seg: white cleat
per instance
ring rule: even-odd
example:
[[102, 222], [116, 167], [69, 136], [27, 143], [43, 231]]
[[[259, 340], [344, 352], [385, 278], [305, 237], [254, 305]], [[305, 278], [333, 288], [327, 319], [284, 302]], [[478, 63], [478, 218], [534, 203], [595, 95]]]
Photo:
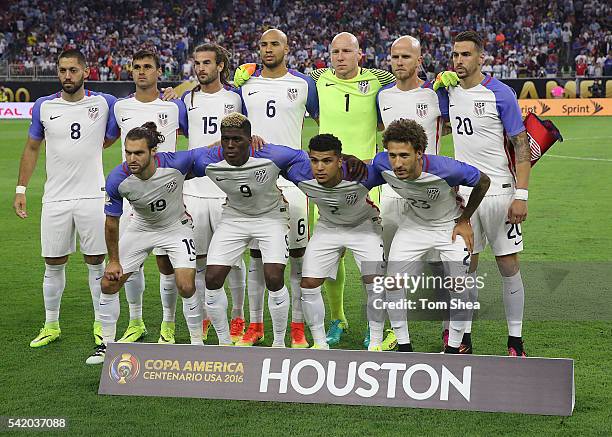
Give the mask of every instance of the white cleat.
[[104, 361], [106, 349], [106, 344], [102, 344], [96, 347], [94, 352], [91, 356], [87, 358], [86, 363], [86, 364], [91, 365], [95, 365], [102, 364]]

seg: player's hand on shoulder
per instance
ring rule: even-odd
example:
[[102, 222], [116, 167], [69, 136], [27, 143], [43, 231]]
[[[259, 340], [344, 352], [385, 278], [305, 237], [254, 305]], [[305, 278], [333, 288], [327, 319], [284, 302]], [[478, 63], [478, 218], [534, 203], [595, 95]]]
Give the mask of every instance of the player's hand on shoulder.
[[519, 224], [526, 221], [528, 210], [527, 201], [515, 199], [511, 204], [508, 211], [508, 219], [511, 224]]
[[353, 181], [359, 181], [367, 178], [368, 172], [367, 165], [363, 161], [356, 157], [352, 155], [343, 154], [342, 159], [346, 162], [348, 174], [347, 175], [347, 179]]
[[468, 252], [471, 253], [473, 252], [474, 242], [474, 233], [469, 220], [459, 220], [456, 224], [453, 230], [452, 235], [452, 242], [455, 242], [457, 236], [461, 236], [465, 242]]
[[257, 65], [254, 63], [247, 63], [239, 66], [236, 70], [234, 74], [233, 82], [235, 87], [240, 87], [246, 83], [255, 71]]
[[162, 96], [162, 100], [164, 101], [168, 101], [180, 98], [173, 87], [168, 87], [166, 88], [162, 88], [161, 90], [163, 94]]
[[265, 144], [265, 140], [261, 137], [256, 135], [252, 135], [251, 142], [251, 144], [255, 151], [259, 151], [263, 149]]
[[21, 218], [24, 219], [28, 217], [26, 210], [26, 195], [23, 193], [16, 193], [15, 195], [13, 207], [15, 210], [16, 215]]
[[121, 277], [123, 275], [123, 271], [120, 263], [116, 261], [109, 261], [105, 269], [105, 276], [107, 280], [112, 281], [118, 281]]
[[457, 86], [459, 82], [459, 78], [456, 72], [452, 71], [446, 71], [438, 73], [433, 85], [433, 90], [436, 91], [441, 87], [447, 88], [450, 86]]

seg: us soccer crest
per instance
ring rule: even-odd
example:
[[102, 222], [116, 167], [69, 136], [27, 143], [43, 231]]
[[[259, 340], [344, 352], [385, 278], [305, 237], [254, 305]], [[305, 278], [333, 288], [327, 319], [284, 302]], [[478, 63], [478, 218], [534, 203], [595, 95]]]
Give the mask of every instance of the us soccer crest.
[[417, 103], [416, 106], [416, 110], [417, 116], [421, 118], [425, 118], [427, 116], [428, 112], [428, 104], [426, 103]]
[[225, 104], [224, 107], [224, 115], [227, 115], [233, 112], [235, 112], [235, 105], [233, 104]]
[[486, 106], [486, 102], [479, 101], [475, 101], [474, 104], [474, 112], [476, 115], [477, 116], [483, 116], [485, 113]]
[[256, 181], [261, 184], [265, 183], [269, 178], [266, 169], [259, 169], [254, 172]]
[[296, 101], [296, 100], [298, 96], [298, 89], [296, 88], [288, 88], [287, 91], [287, 98], [292, 102]]
[[370, 88], [370, 84], [369, 81], [361, 81], [359, 82], [358, 83], [358, 87], [359, 91], [363, 94], [367, 94]]
[[345, 197], [347, 205], [351, 205], [349, 206], [355, 205], [358, 199], [358, 197], [356, 193], [354, 192], [353, 192], [346, 194], [346, 196]]
[[99, 107], [95, 106], [94, 107], [90, 107], [88, 110], [88, 115], [91, 120], [96, 120], [98, 117], [100, 112], [99, 111]]
[[434, 200], [436, 200], [438, 197], [440, 193], [440, 191], [438, 188], [434, 187], [429, 187], [431, 188], [427, 188], [427, 192], [429, 199]]
[[167, 113], [163, 112], [164, 113], [158, 113], [158, 123], [160, 127], [165, 127], [167, 126], [169, 121], [169, 117]]

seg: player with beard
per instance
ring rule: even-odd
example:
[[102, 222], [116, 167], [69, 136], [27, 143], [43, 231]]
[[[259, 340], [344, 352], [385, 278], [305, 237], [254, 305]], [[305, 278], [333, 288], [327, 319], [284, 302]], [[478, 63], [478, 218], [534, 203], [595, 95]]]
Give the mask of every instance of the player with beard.
[[30, 342], [30, 347], [40, 347], [58, 339], [61, 333], [59, 322], [60, 303], [65, 286], [65, 268], [69, 255], [76, 251], [76, 236], [78, 232], [80, 248], [88, 268], [89, 285], [95, 314], [93, 329], [96, 346], [102, 343], [102, 329], [99, 316], [100, 281], [104, 273], [104, 260], [106, 252], [104, 237], [104, 179], [102, 157], [102, 149], [112, 144], [116, 135], [111, 108], [116, 99], [111, 95], [89, 91], [84, 88], [84, 80], [90, 75], [83, 53], [73, 48], [62, 52], [58, 57], [57, 70], [62, 91], [35, 100], [29, 134], [21, 160], [14, 204], [15, 213], [22, 219], [28, 218], [26, 210], [26, 188], [34, 171], [43, 139], [46, 147], [46, 176], [41, 217], [41, 243], [45, 266], [43, 285], [43, 295], [45, 310], [45, 323], [38, 336]]

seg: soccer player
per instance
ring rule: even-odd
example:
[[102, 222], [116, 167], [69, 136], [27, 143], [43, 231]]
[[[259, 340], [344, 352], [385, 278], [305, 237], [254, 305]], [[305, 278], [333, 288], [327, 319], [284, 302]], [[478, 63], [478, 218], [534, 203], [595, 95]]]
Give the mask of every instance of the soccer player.
[[[232, 88], [228, 86], [229, 62], [228, 52], [217, 44], [203, 44], [196, 47], [193, 53], [194, 71], [199, 83], [194, 89], [185, 93], [181, 98], [187, 109], [189, 133], [189, 150], [220, 141], [221, 136], [220, 123], [224, 116], [234, 112], [242, 112], [243, 103], [239, 94]], [[220, 221], [225, 195], [207, 176], [186, 181], [184, 186], [185, 206], [193, 218], [197, 251], [196, 289], [204, 309], [206, 257], [211, 238]], [[243, 259], [239, 258], [237, 266], [233, 266], [228, 276], [228, 284], [232, 297], [232, 311], [230, 325], [230, 336], [233, 342], [239, 341], [244, 333], [245, 324], [243, 310], [246, 272]], [[210, 323], [204, 311], [203, 324], [204, 339], [206, 339]]]
[[[468, 261], [465, 253], [473, 250], [473, 234], [470, 224], [470, 220], [487, 191], [490, 181], [489, 177], [473, 166], [445, 157], [425, 154], [427, 137], [421, 125], [413, 120], [400, 119], [390, 123], [383, 135], [383, 143], [387, 151], [377, 154], [373, 162], [373, 167], [395, 191], [405, 199], [408, 212], [399, 226], [391, 245], [386, 273], [389, 278], [399, 274], [420, 275], [423, 260], [434, 260], [438, 257], [445, 265], [445, 274], [457, 280], [467, 275]], [[398, 310], [397, 306], [388, 308], [390, 320], [399, 344], [398, 351], [412, 352], [405, 310]], [[448, 345], [445, 352], [458, 354], [464, 332], [467, 314], [463, 311], [451, 315]], [[457, 197], [457, 186], [474, 187], [468, 205], [462, 208], [462, 199]], [[405, 289], [386, 289], [387, 300], [393, 302], [403, 302]], [[460, 288], [448, 290], [457, 295]]]
[[[429, 155], [438, 155], [440, 139], [442, 135], [450, 133], [450, 129], [444, 129], [444, 121], [441, 115], [441, 108], [446, 107], [445, 94], [438, 95], [432, 88], [432, 83], [420, 80], [417, 74], [422, 64], [421, 46], [419, 40], [410, 36], [403, 36], [396, 39], [391, 46], [390, 52], [391, 58], [391, 68], [397, 82], [385, 86], [378, 91], [377, 98], [377, 109], [384, 126], [389, 126], [391, 122], [402, 118], [415, 120], [422, 126], [427, 136], [427, 145], [425, 153]], [[385, 246], [385, 256], [388, 258], [391, 242], [406, 210], [405, 201], [388, 184], [382, 186], [380, 203], [383, 229], [383, 239]], [[431, 262], [430, 267], [435, 278], [443, 275], [441, 262]], [[383, 350], [391, 349], [394, 345], [394, 336], [389, 334], [383, 345]], [[448, 321], [444, 321], [443, 338], [446, 342], [448, 335]]]
[[[134, 94], [115, 103], [113, 110], [116, 121], [121, 132], [121, 141], [124, 148], [127, 133], [132, 129], [140, 126], [148, 121], [154, 121], [165, 139], [158, 147], [158, 152], [170, 152], [175, 151], [178, 130], [188, 132], [186, 108], [180, 100], [163, 101], [158, 86], [158, 81], [161, 71], [159, 57], [155, 52], [148, 50], [140, 50], [134, 54], [132, 61], [132, 74], [136, 90]], [[163, 343], [174, 343], [176, 302], [177, 296], [174, 273], [168, 256], [160, 248], [154, 251], [160, 273], [160, 292], [163, 310], [163, 319], [158, 342]], [[119, 342], [134, 342], [146, 335], [147, 331], [142, 316], [142, 298], [145, 286], [143, 268], [131, 275], [125, 287], [129, 307], [130, 317], [129, 325]], [[128, 203], [126, 202], [126, 210], [120, 228], [125, 229], [130, 216]]]
[[[319, 134], [311, 139], [309, 145], [310, 162], [296, 164], [287, 171], [287, 177], [301, 189], [317, 205], [320, 216], [315, 230], [306, 249], [301, 283], [302, 291], [302, 305], [314, 342], [314, 348], [329, 349], [324, 328], [325, 309], [321, 293], [321, 286], [327, 277], [334, 278], [343, 252], [348, 248], [352, 251], [362, 275], [369, 303], [376, 298], [373, 281], [376, 274], [381, 275], [384, 269], [383, 257], [382, 228], [380, 222], [379, 210], [370, 199], [368, 193], [373, 187], [385, 182], [375, 172], [371, 172], [366, 180], [357, 182], [348, 180], [348, 172], [342, 157], [342, 145], [336, 137], [330, 134]], [[380, 339], [371, 343], [372, 349], [380, 348], [383, 318], [377, 321], [372, 313], [373, 305], [368, 304], [368, 318], [371, 330], [377, 323], [380, 327]]]
[[[192, 221], [183, 204], [183, 183], [187, 174], [192, 173], [196, 155], [199, 162], [206, 162], [209, 149], [204, 148], [176, 153], [156, 153], [157, 146], [166, 140], [158, 131], [154, 122], [147, 122], [141, 127], [131, 129], [124, 138], [126, 161], [114, 168], [109, 175], [106, 182], [107, 199], [104, 208], [106, 216], [105, 235], [109, 258], [101, 285], [102, 293], [100, 300], [100, 317], [102, 324], [103, 342], [87, 360], [86, 364], [101, 364], [104, 360], [107, 344], [115, 340], [116, 325], [120, 311], [118, 291], [132, 274], [137, 271], [154, 248], [163, 248], [171, 260], [177, 288], [183, 299], [183, 311], [189, 330], [192, 344], [202, 345], [202, 316], [199, 298], [195, 293], [195, 280], [196, 252]], [[130, 201], [133, 215], [127, 227], [119, 238], [119, 220], [123, 212], [123, 199]]]
[[45, 308], [45, 323], [38, 336], [30, 342], [30, 347], [42, 347], [58, 339], [61, 333], [59, 322], [60, 303], [65, 286], [65, 268], [69, 255], [76, 251], [76, 236], [78, 232], [80, 248], [88, 268], [89, 285], [94, 309], [93, 333], [96, 344], [101, 344], [102, 336], [99, 314], [100, 282], [103, 275], [106, 250], [104, 242], [104, 179], [102, 159], [102, 150], [111, 144], [116, 135], [113, 128], [111, 107], [116, 98], [107, 94], [92, 92], [84, 89], [84, 82], [90, 72], [82, 53], [76, 49], [64, 50], [59, 56], [57, 64], [58, 77], [62, 88], [60, 92], [37, 99], [33, 108], [29, 134], [21, 160], [14, 204], [16, 214], [23, 219], [28, 217], [26, 210], [26, 189], [35, 168], [43, 139], [46, 145], [46, 176], [41, 217], [41, 237], [42, 255], [45, 260], [45, 270], [43, 282], [43, 296]]
[[[253, 133], [265, 139], [268, 143], [285, 145], [300, 151], [302, 147], [301, 143], [303, 122], [306, 110], [313, 119], [318, 117], [319, 108], [316, 87], [313, 79], [294, 70], [289, 70], [286, 65], [286, 59], [289, 49], [286, 35], [278, 29], [270, 29], [263, 33], [259, 41], [259, 50], [262, 66], [239, 90], [242, 96]], [[300, 287], [302, 260], [308, 240], [308, 206], [306, 196], [293, 184], [281, 176], [277, 182], [283, 195], [289, 204], [289, 252], [291, 268], [290, 278], [292, 301], [291, 345], [295, 348], [309, 347], [304, 334], [304, 322], [301, 308]], [[250, 323], [247, 331], [238, 344], [244, 346], [256, 344], [263, 336], [263, 301], [265, 289], [261, 253], [257, 250], [252, 250], [249, 271], [249, 295]]]
[[[496, 260], [503, 282], [503, 297], [509, 333], [507, 343], [509, 356], [526, 356], [522, 339], [522, 323], [524, 304], [524, 287], [520, 272], [518, 253], [523, 250], [523, 238], [521, 224], [527, 217], [528, 186], [531, 167], [529, 142], [522, 120], [521, 111], [514, 90], [498, 80], [480, 72], [484, 60], [483, 41], [478, 32], [466, 31], [458, 34], [455, 38], [452, 54], [453, 65], [459, 80], [458, 86], [448, 88], [449, 102], [448, 114], [451, 123], [456, 158], [480, 168], [491, 177], [491, 186], [481, 206], [472, 219], [474, 234], [474, 252], [471, 259], [471, 271], [474, 276], [478, 265], [478, 254], [483, 251], [488, 241]], [[509, 147], [514, 147], [515, 161], [510, 160]], [[470, 196], [470, 188], [462, 188], [460, 194]], [[466, 341], [471, 351], [471, 335], [466, 335]], [[472, 300], [476, 299], [477, 288], [472, 289]], [[471, 333], [471, 324], [465, 332]]]

